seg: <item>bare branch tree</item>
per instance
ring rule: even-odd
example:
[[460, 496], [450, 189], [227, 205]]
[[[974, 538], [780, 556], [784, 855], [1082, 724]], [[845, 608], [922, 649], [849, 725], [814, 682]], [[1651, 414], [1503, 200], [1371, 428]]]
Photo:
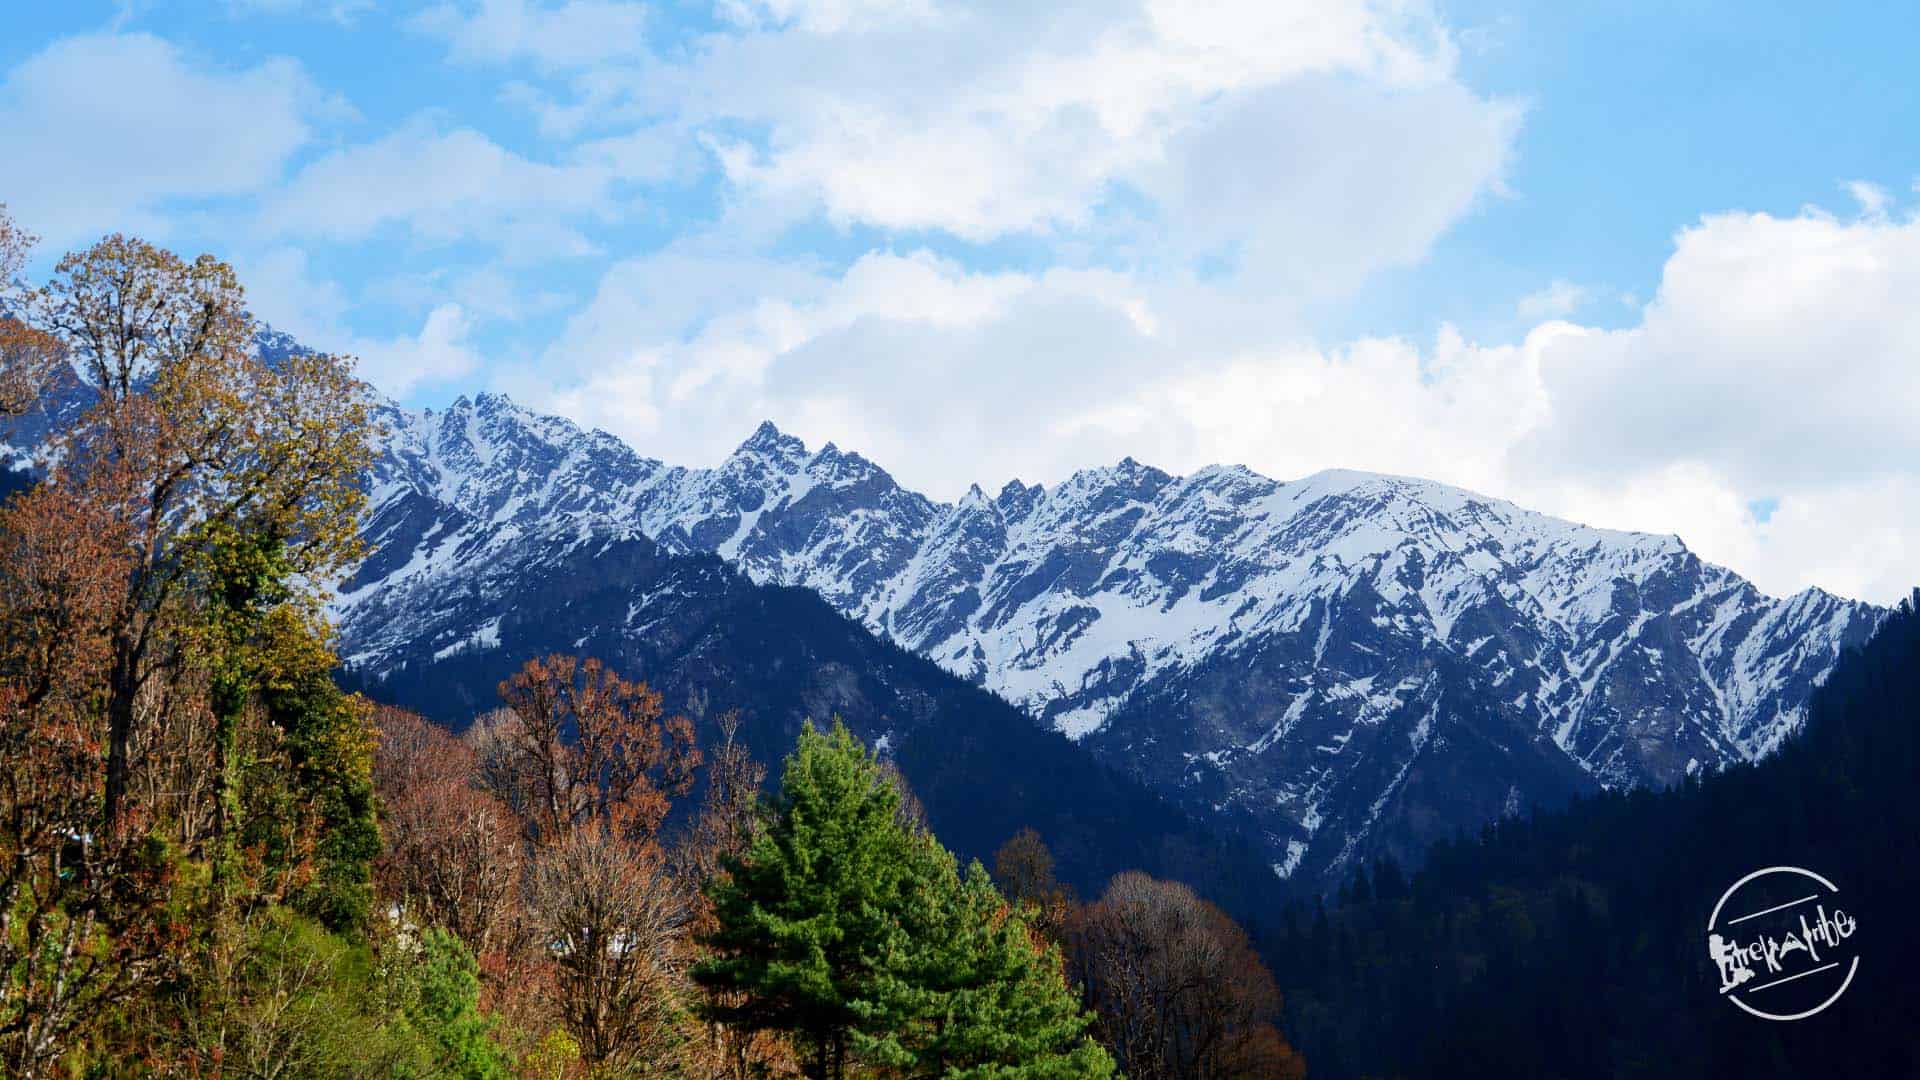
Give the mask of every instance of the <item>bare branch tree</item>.
[[441, 728], [403, 709], [381, 708], [375, 712], [380, 736], [373, 777], [382, 802], [384, 851], [374, 867], [381, 891], [421, 924], [441, 926], [455, 932], [478, 956], [496, 944], [496, 933], [513, 900], [521, 865], [521, 831], [505, 803], [477, 786], [478, 760], [472, 748]]
[[1304, 1064], [1273, 1027], [1280, 1009], [1279, 991], [1242, 930], [1232, 919], [1185, 886], [1129, 871], [1115, 877], [1099, 901], [1083, 909], [1068, 933], [1072, 966], [1088, 1003], [1097, 1013], [1099, 1033], [1127, 1076], [1140, 1080], [1203, 1080], [1304, 1076]]
[[678, 999], [685, 988], [685, 971], [690, 958], [686, 943], [691, 914], [687, 895], [669, 872], [657, 846], [628, 844], [598, 824], [587, 824], [542, 847], [532, 868], [531, 907], [559, 970], [552, 989], [554, 1010], [579, 1042], [583, 1059], [596, 1067], [666, 1062], [679, 1052], [682, 1040]]

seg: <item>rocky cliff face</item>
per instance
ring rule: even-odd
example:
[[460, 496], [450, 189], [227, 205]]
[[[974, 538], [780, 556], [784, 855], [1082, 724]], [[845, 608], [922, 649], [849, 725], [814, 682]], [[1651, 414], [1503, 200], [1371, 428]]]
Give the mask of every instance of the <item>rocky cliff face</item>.
[[1814, 590], [1779, 600], [1695, 556], [1676, 538], [1586, 528], [1461, 490], [1414, 479], [1336, 471], [1284, 483], [1232, 466], [1176, 477], [1133, 461], [1082, 472], [1051, 489], [1012, 483], [991, 498], [976, 488], [950, 505], [905, 490], [873, 462], [829, 444], [817, 451], [765, 424], [716, 469], [669, 468], [608, 437], [485, 394], [438, 412], [383, 411], [391, 433], [372, 483], [367, 533], [377, 549], [337, 602], [347, 659], [375, 677], [411, 654], [495, 647], [498, 625], [429, 629], [420, 612], [454, 597], [480, 611], [503, 594], [504, 567], [556, 562], [606, 534], [643, 534], [668, 554], [714, 554], [756, 583], [805, 587], [872, 631], [999, 695], [1190, 808], [1258, 835], [1280, 875], [1329, 876], [1379, 852], [1412, 857], [1428, 839], [1597, 784], [1661, 783], [1763, 754], [1799, 723], [1807, 696], [1844, 648], [1866, 638], [1881, 611]]

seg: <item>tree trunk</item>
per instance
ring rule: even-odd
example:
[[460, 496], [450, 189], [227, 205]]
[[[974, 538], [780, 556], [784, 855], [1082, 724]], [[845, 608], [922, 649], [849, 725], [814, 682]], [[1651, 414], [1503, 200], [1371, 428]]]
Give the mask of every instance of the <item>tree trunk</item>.
[[130, 781], [130, 747], [134, 721], [135, 699], [138, 690], [137, 661], [132, 643], [122, 635], [115, 640], [114, 656], [109, 677], [108, 711], [109, 729], [108, 752], [104, 798], [104, 831], [111, 836], [120, 829], [125, 811], [123, 803]]

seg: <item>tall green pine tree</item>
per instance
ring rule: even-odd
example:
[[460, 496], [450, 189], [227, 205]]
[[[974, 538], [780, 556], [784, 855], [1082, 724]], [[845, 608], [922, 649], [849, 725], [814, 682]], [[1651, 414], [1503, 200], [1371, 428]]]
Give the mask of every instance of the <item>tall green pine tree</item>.
[[977, 863], [963, 877], [953, 858], [930, 834], [916, 833], [899, 821], [897, 794], [863, 746], [838, 721], [827, 735], [808, 728], [786, 762], [779, 794], [754, 842], [711, 890], [718, 929], [705, 940], [715, 955], [694, 970], [702, 985], [739, 992], [739, 1004], [708, 1006], [710, 1019], [751, 1029], [788, 1031], [800, 1041], [811, 1077], [839, 1078], [853, 1061], [903, 1076], [963, 1078], [1104, 1078], [1113, 1074], [1111, 1057], [1084, 1036], [1088, 1023], [1064, 984], [1057, 955], [1037, 947], [1020, 918], [1006, 908]]
[[999, 897], [983, 867], [975, 862], [962, 875], [953, 856], [930, 833], [907, 837], [912, 886], [901, 909], [908, 949], [876, 985], [875, 999], [860, 1004], [870, 1022], [853, 1035], [862, 1058], [896, 1067], [903, 1075], [956, 1078], [1018, 1077], [1045, 1080], [1112, 1076], [1115, 1066], [1105, 1050], [1085, 1036], [1091, 1022], [1065, 984], [1058, 950], [1039, 946], [1022, 917]]

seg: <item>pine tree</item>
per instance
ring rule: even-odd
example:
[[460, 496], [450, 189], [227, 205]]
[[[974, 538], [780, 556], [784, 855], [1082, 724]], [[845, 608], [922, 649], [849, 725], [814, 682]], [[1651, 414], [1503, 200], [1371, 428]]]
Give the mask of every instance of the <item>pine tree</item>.
[[896, 1066], [904, 1075], [961, 1078], [1092, 1078], [1113, 1076], [1114, 1064], [1106, 1051], [1085, 1036], [1091, 1022], [1067, 988], [1058, 950], [1038, 944], [1023, 916], [1004, 902], [977, 861], [962, 876], [954, 859], [930, 833], [908, 838], [912, 884], [902, 916], [909, 935], [907, 953], [882, 981], [877, 1001], [861, 1005], [872, 1023], [855, 1033], [855, 1044], [865, 1058]]
[[694, 979], [708, 988], [743, 992], [743, 1000], [707, 1006], [710, 1020], [751, 1030], [784, 1030], [794, 1035], [807, 1055], [807, 1075], [820, 1078], [844, 1076], [852, 1032], [863, 1019], [853, 1003], [869, 996], [886, 963], [904, 949], [898, 918], [904, 874], [904, 835], [894, 822], [898, 796], [844, 725], [837, 723], [825, 736], [808, 727], [784, 765], [780, 792], [768, 821], [743, 857], [722, 862], [729, 875], [716, 880], [710, 891], [717, 927], [704, 941], [715, 955], [695, 968]]
[[717, 928], [703, 940], [715, 955], [695, 968], [694, 978], [708, 988], [736, 992], [706, 1007], [708, 1019], [749, 1029], [789, 1031], [805, 1053], [807, 1076], [837, 1079], [854, 1060], [889, 1075], [982, 1078], [1108, 1077], [1114, 1068], [1107, 1053], [1084, 1036], [1089, 1023], [1066, 989], [1057, 953], [1036, 944], [1023, 920], [1005, 905], [977, 863], [963, 877], [953, 857], [931, 835], [900, 821], [898, 792], [863, 746], [838, 721], [828, 735], [807, 728], [785, 766], [779, 795], [746, 856], [723, 863], [729, 873], [709, 886]]

